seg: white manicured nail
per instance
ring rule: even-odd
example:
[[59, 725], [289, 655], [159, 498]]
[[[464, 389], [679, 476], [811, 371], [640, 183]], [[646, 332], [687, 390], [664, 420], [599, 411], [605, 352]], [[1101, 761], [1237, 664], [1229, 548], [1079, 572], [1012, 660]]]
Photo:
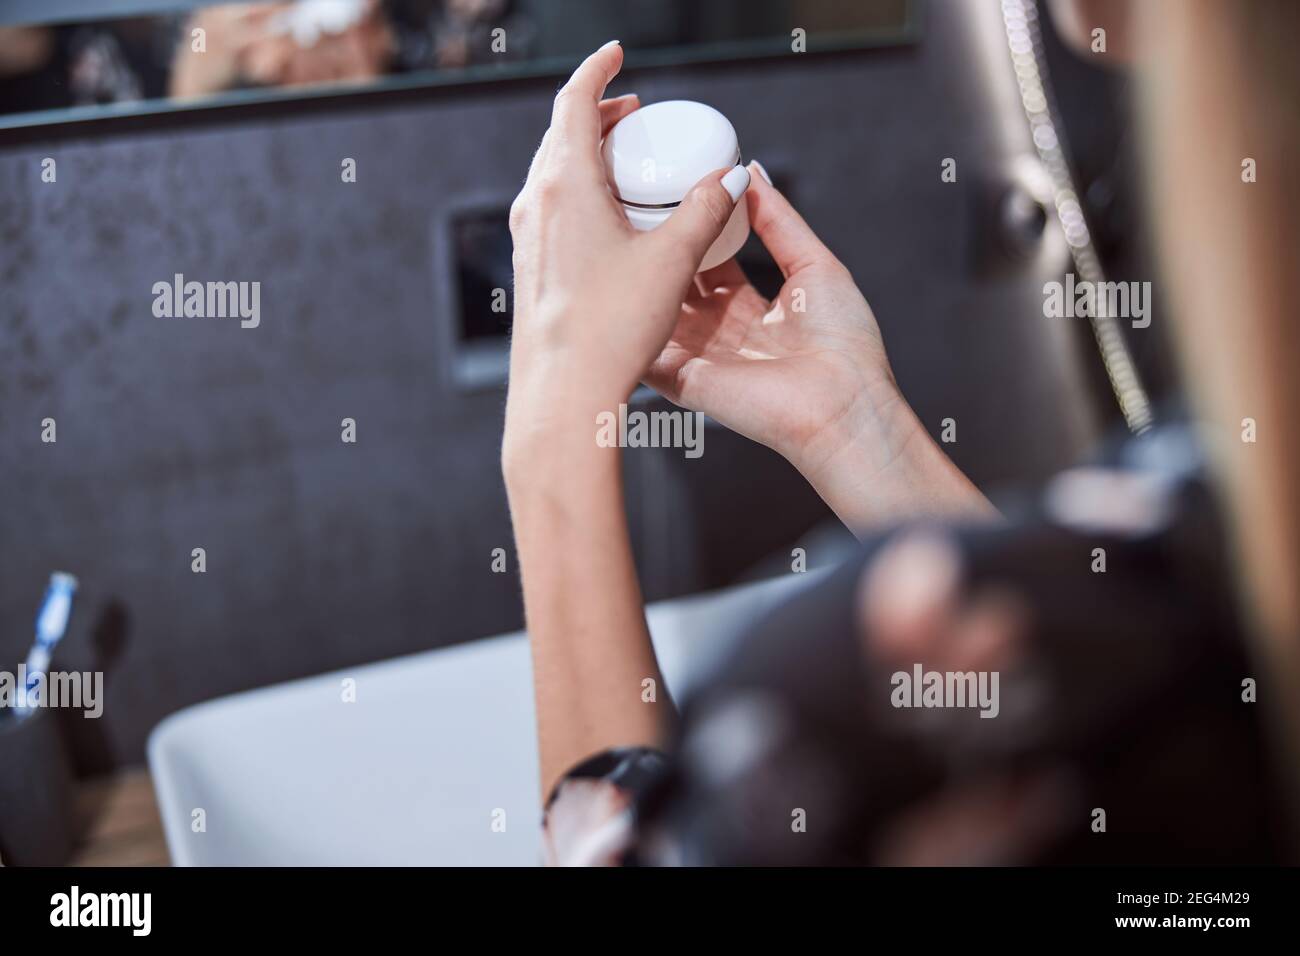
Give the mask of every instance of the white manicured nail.
[[729, 195], [733, 203], [737, 202], [749, 185], [751, 177], [749, 171], [744, 166], [736, 165], [722, 177], [721, 184]]
[[773, 185], [772, 179], [762, 164], [757, 159], [752, 159], [751, 164], [757, 171], [768, 185]]
[[619, 45], [620, 41], [616, 39], [607, 42], [600, 47], [597, 51], [604, 50], [615, 45]]

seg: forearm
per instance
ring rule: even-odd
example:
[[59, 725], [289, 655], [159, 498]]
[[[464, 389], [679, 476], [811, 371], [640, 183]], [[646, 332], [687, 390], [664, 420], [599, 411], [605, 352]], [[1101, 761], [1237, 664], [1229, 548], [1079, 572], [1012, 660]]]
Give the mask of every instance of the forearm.
[[[626, 523], [619, 448], [600, 448], [596, 441], [596, 407], [575, 395], [575, 400], [549, 403], [565, 420], [535, 425], [536, 416], [530, 413], [526, 427], [508, 427], [503, 459], [522, 579], [527, 626], [532, 650], [543, 792], [547, 794], [562, 774], [587, 756], [613, 746], [656, 744], [671, 706], [664, 692], [646, 624]], [[653, 680], [654, 694], [645, 694], [645, 680]]]

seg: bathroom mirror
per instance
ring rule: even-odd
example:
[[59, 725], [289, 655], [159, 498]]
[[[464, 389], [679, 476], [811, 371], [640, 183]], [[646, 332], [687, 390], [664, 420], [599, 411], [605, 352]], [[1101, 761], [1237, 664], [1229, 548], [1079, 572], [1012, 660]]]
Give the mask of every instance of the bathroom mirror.
[[914, 32], [916, 0], [523, 0], [298, 0], [294, 2], [204, 3], [157, 0], [11, 0], [0, 7], [0, 128], [37, 125], [110, 115], [198, 108], [269, 99], [327, 95], [345, 91], [473, 83], [516, 77], [566, 74], [581, 56], [612, 37], [624, 42], [630, 67], [753, 58], [798, 52], [810, 55], [908, 42]]

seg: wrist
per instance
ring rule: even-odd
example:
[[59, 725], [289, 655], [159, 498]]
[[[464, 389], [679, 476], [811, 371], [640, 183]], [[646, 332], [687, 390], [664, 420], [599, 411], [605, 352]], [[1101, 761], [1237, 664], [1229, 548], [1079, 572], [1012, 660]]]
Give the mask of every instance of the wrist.
[[853, 396], [847, 404], [806, 425], [794, 438], [789, 447], [776, 449], [794, 465], [806, 479], [815, 484], [848, 469], [871, 476], [900, 464], [900, 459], [914, 454], [923, 428], [890, 374], [868, 383], [858, 380], [836, 386], [836, 393]]
[[617, 406], [638, 385], [639, 373], [622, 369], [624, 354], [613, 345], [602, 340], [601, 323], [609, 321], [607, 316], [598, 320], [577, 312], [578, 306], [568, 310], [551, 307], [520, 309], [516, 312], [511, 344], [509, 379], [510, 397], [525, 396], [532, 402], [561, 400]]
[[920, 517], [973, 518], [996, 515], [992, 505], [936, 443], [891, 379], [887, 386], [863, 392], [857, 404], [826, 430], [795, 465], [819, 494], [851, 530]]
[[620, 448], [603, 446], [599, 441], [601, 413], [608, 411], [617, 414], [619, 399], [597, 397], [586, 392], [565, 388], [529, 389], [520, 387], [512, 380], [508, 397], [502, 445], [502, 469], [508, 494], [513, 499], [534, 490], [551, 497], [559, 491], [585, 487], [588, 476], [601, 476], [620, 467]]

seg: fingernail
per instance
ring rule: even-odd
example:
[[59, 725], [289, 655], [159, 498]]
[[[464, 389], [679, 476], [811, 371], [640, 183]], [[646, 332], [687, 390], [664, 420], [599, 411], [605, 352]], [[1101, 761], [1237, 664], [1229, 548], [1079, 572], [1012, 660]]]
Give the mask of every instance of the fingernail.
[[751, 159], [750, 163], [757, 171], [768, 185], [773, 185], [772, 179], [762, 164], [756, 159]]
[[729, 195], [733, 203], [737, 202], [749, 185], [751, 177], [749, 172], [744, 166], [736, 165], [722, 177], [721, 184]]
[[620, 41], [618, 39], [614, 39], [607, 42], [600, 47], [597, 51], [604, 50], [615, 45], [619, 45]]

